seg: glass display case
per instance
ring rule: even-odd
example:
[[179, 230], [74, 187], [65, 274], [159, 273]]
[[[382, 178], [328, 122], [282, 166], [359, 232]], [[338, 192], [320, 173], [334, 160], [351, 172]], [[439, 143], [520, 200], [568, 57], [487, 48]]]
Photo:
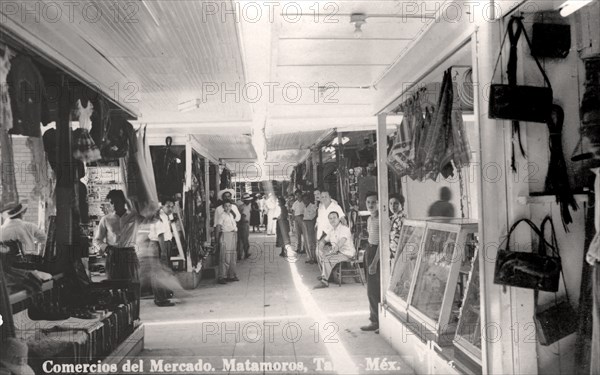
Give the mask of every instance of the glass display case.
[[392, 270], [389, 287], [386, 293], [386, 301], [400, 317], [411, 323], [419, 326], [418, 333], [426, 339], [439, 342], [442, 337], [453, 338], [455, 334], [466, 281], [469, 277], [473, 256], [473, 234], [477, 232], [477, 222], [469, 219], [456, 219], [432, 218], [425, 220], [405, 220], [400, 235], [399, 252]]
[[393, 300], [395, 304], [403, 307], [399, 311], [400, 313], [405, 312], [408, 305], [414, 271], [416, 268], [418, 256], [423, 236], [425, 232], [425, 226], [426, 222], [422, 221], [408, 220], [407, 218], [403, 223], [400, 233], [398, 244], [398, 251], [391, 273], [392, 276], [389, 284], [388, 299]]
[[454, 345], [459, 351], [463, 353], [473, 362], [481, 366], [481, 336], [482, 332], [481, 325], [480, 302], [479, 275], [479, 269], [478, 256], [477, 251], [471, 263], [471, 269], [460, 310], [459, 321], [454, 340]]

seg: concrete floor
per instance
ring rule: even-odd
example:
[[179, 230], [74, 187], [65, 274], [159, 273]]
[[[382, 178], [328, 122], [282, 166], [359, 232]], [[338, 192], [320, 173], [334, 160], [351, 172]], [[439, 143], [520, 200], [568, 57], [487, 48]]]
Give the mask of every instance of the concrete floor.
[[[238, 262], [238, 276], [240, 281], [221, 286], [213, 280], [203, 280], [197, 289], [188, 291], [176, 290], [175, 307], [156, 307], [151, 299], [142, 299], [141, 316], [146, 328], [145, 349], [133, 362], [143, 360], [144, 372], [150, 373], [152, 365], [159, 366], [162, 358], [163, 371], [168, 372], [166, 364], [190, 364], [188, 369], [178, 368], [175, 373], [189, 373], [210, 372], [215, 374], [236, 373], [278, 373], [282, 374], [311, 373], [354, 373], [413, 374], [409, 360], [404, 361], [379, 334], [361, 331], [358, 327], [369, 323], [366, 287], [358, 283], [338, 285], [331, 283], [328, 289], [311, 289], [317, 284], [318, 266], [305, 264], [305, 255], [296, 264], [278, 256], [280, 249], [275, 247], [275, 237], [251, 232], [251, 258]], [[268, 371], [268, 367], [259, 368], [268, 364], [276, 371]], [[391, 363], [396, 362], [395, 367], [385, 367]]]

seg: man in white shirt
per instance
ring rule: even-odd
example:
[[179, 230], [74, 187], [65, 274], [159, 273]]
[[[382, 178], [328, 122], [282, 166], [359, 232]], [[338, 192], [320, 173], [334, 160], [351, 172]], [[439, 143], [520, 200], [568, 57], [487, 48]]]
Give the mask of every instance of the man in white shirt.
[[27, 209], [28, 208], [20, 203], [13, 208], [3, 212], [3, 216], [7, 219], [0, 228], [0, 242], [11, 241], [19, 241], [24, 255], [27, 254], [39, 255], [36, 244], [44, 244], [46, 240], [46, 234], [33, 223], [23, 221], [22, 218]]
[[353, 242], [353, 237], [350, 229], [346, 226], [341, 224], [338, 212], [332, 210], [328, 216], [331, 227], [323, 241], [327, 243], [320, 255], [322, 268], [320, 283], [313, 289], [325, 288], [329, 286], [328, 280], [335, 266], [341, 262], [348, 261], [355, 256], [356, 251]]
[[217, 282], [220, 284], [225, 284], [228, 282], [232, 282], [239, 281], [236, 274], [237, 256], [236, 252], [237, 242], [237, 223], [232, 214], [232, 208], [234, 205], [229, 201], [224, 201], [223, 205], [223, 213], [219, 217], [219, 221], [216, 222], [218, 235], [217, 240], [219, 244], [219, 257], [219, 276]]
[[[224, 189], [219, 192], [218, 197], [220, 204], [215, 210], [213, 223], [215, 231], [215, 236], [217, 251], [220, 244], [219, 238], [220, 234], [219, 228], [217, 226], [224, 211], [222, 202], [231, 202], [234, 191], [231, 189]], [[236, 222], [239, 222], [241, 217], [240, 213], [236, 205], [232, 203], [230, 211]]]
[[296, 200], [294, 202], [292, 206], [292, 211], [296, 230], [297, 244], [296, 248], [298, 253], [301, 254], [306, 253], [302, 246], [302, 239], [304, 235], [304, 215], [305, 207], [304, 203], [302, 199], [302, 191], [298, 189], [295, 193]]
[[328, 217], [329, 213], [333, 212], [337, 212], [342, 223], [345, 224], [345, 215], [342, 209], [331, 197], [328, 191], [321, 191], [320, 202], [317, 215], [317, 241], [320, 241], [323, 235], [329, 231], [331, 227]]
[[240, 220], [238, 222], [238, 253], [237, 260], [246, 259], [250, 256], [249, 249], [249, 223], [251, 212], [251, 205], [253, 198], [249, 193], [244, 193], [241, 198], [242, 202], [239, 206], [238, 209], [241, 214]]
[[100, 221], [93, 243], [100, 251], [100, 255], [107, 254], [106, 263], [106, 272], [108, 280], [128, 280], [135, 284], [130, 290], [132, 297], [137, 303], [134, 309], [134, 316], [136, 320], [139, 316], [139, 303], [141, 292], [139, 281], [139, 272], [140, 264], [136, 252], [136, 244], [138, 228], [141, 218], [128, 201], [122, 190], [111, 190], [107, 195], [106, 199], [112, 206], [112, 212], [104, 216]]
[[159, 219], [150, 226], [150, 231], [148, 237], [151, 242], [151, 246], [153, 250], [154, 259], [152, 261], [152, 271], [151, 280], [154, 297], [154, 301], [156, 305], [161, 307], [174, 306], [175, 304], [169, 300], [169, 290], [161, 283], [160, 278], [167, 277], [169, 266], [169, 260], [171, 245], [171, 241], [173, 238], [171, 227], [171, 222], [169, 218], [173, 211], [174, 203], [172, 199], [163, 197], [161, 201], [162, 206], [159, 212]]

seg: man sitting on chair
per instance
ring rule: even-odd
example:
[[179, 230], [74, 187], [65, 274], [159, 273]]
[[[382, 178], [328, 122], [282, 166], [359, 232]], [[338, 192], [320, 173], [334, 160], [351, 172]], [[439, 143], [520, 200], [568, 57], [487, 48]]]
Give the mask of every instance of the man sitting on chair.
[[333, 211], [329, 213], [328, 218], [331, 228], [322, 241], [322, 245], [318, 247], [320, 248], [319, 255], [322, 267], [322, 272], [320, 278], [320, 283], [313, 289], [325, 288], [329, 286], [328, 280], [333, 269], [338, 263], [351, 260], [356, 255], [356, 250], [352, 241], [353, 237], [349, 228], [340, 223], [340, 217], [338, 212]]

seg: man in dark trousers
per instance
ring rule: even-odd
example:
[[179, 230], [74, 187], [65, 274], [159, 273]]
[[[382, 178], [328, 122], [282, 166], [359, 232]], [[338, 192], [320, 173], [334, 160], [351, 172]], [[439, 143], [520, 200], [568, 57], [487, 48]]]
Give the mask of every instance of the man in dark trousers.
[[379, 334], [379, 325], [378, 306], [380, 302], [380, 291], [379, 238], [379, 226], [380, 220], [378, 206], [378, 192], [369, 192], [366, 196], [366, 206], [370, 214], [367, 222], [368, 236], [368, 247], [364, 255], [364, 268], [367, 275], [367, 292], [370, 310], [370, 315], [369, 319], [371, 323], [366, 326], [362, 326], [360, 330], [367, 331], [374, 331]]

